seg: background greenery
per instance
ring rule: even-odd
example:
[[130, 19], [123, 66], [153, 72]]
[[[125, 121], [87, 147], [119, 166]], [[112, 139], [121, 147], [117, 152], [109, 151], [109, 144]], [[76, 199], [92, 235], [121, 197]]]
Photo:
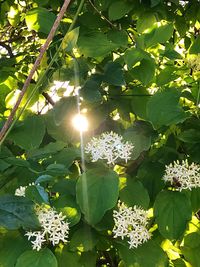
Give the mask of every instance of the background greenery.
[[[168, 266], [181, 267], [188, 266], [199, 267], [200, 232], [199, 227], [200, 189], [178, 192], [164, 184], [162, 179], [166, 165], [176, 160], [188, 158], [189, 162], [200, 163], [200, 132], [199, 107], [200, 85], [199, 77], [200, 65], [200, 4], [198, 0], [183, 1], [145, 0], [86, 0], [76, 21], [74, 20], [80, 1], [73, 0], [70, 5], [42, 62], [18, 110], [21, 115], [1, 147], [0, 158], [0, 222], [1, 226], [0, 251], [0, 267], [22, 267], [107, 266], [129, 266], [154, 267]], [[62, 5], [63, 0], [0, 0], [0, 123], [3, 125], [11, 110], [21, 89]], [[120, 134], [135, 145], [131, 160], [126, 164], [119, 161], [112, 171], [104, 162], [92, 163], [89, 157], [85, 157], [87, 184], [86, 195], [83, 190], [83, 177], [79, 133], [74, 130], [71, 124], [72, 117], [77, 111], [77, 101], [74, 90], [80, 86], [81, 108], [86, 109], [90, 127], [89, 131], [83, 135], [86, 144], [91, 137], [111, 130]], [[25, 229], [33, 229], [38, 226], [32, 207], [36, 203], [49, 203], [65, 214], [70, 222], [70, 242], [64, 246], [60, 245], [56, 248], [48, 246], [39, 252], [33, 251], [24, 234]], [[153, 234], [152, 240], [135, 249], [129, 250], [127, 244], [112, 237], [111, 231], [113, 227], [112, 211], [116, 206], [118, 197], [129, 206], [138, 205], [151, 211], [152, 217], [150, 226]], [[37, 178], [44, 190], [34, 186], [26, 192], [26, 199], [14, 196], [15, 189], [36, 181]], [[72, 89], [70, 94], [62, 83], [59, 88], [53, 89], [54, 81], [68, 82]], [[76, 22], [73, 30], [67, 33], [72, 22]], [[84, 202], [87, 197], [89, 201], [86, 209]], [[34, 94], [30, 101], [30, 94], [34, 90]], [[56, 53], [55, 62], [51, 61]]]

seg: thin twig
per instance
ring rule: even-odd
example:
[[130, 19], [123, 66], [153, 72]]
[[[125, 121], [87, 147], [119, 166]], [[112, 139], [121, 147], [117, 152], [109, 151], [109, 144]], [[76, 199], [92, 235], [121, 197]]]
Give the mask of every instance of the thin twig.
[[52, 98], [47, 94], [49, 93], [43, 92], [42, 95], [44, 96], [48, 103], [50, 103], [53, 107], [55, 104], [55, 103]]
[[14, 55], [10, 46], [9, 45], [4, 43], [5, 42], [0, 42], [0, 46], [6, 49], [10, 58], [13, 58], [14, 56]]
[[88, 1], [95, 10], [102, 18], [103, 19], [111, 26], [114, 28], [117, 28], [114, 24], [105, 17], [96, 7], [92, 2], [93, 1], [89, 0]]
[[65, 0], [65, 1], [54, 23], [46, 40], [45, 44], [41, 47], [40, 52], [31, 70], [29, 75], [26, 80], [19, 96], [16, 103], [13, 108], [11, 112], [0, 133], [0, 141], [1, 141], [11, 125], [17, 110], [21, 102], [23, 97], [27, 90], [33, 77], [33, 76], [38, 68], [45, 53], [49, 45], [52, 40], [59, 25], [61, 20], [64, 15], [71, 0]]

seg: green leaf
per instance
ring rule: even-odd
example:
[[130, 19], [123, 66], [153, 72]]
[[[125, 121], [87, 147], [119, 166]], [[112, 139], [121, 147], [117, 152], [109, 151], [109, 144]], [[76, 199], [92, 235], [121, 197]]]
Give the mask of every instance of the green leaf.
[[74, 233], [71, 238], [70, 243], [70, 250], [74, 251], [78, 250], [83, 251], [90, 251], [94, 248], [98, 241], [97, 235], [95, 231], [90, 227], [88, 225], [84, 224], [85, 225], [80, 226], [78, 230], [74, 232]]
[[182, 132], [178, 135], [178, 139], [184, 142], [193, 144], [198, 143], [200, 142], [200, 131], [199, 131], [196, 129], [190, 129], [186, 130]]
[[44, 203], [49, 204], [48, 195], [48, 194], [45, 190], [44, 188], [39, 185], [34, 186], [33, 184], [32, 186], [28, 186], [25, 191], [25, 196], [29, 199], [33, 201], [35, 203], [40, 204]]
[[79, 36], [78, 43], [78, 47], [80, 51], [80, 53], [84, 54], [85, 57], [92, 57], [96, 58], [100, 57], [104, 57], [108, 54], [113, 50], [117, 48], [118, 48], [119, 45], [112, 43], [107, 37], [104, 33], [100, 32], [90, 32], [86, 34]]
[[57, 261], [56, 258], [50, 249], [46, 248], [45, 249], [41, 249], [40, 251], [29, 250], [24, 252], [18, 259], [16, 265], [16, 267], [38, 267], [58, 267]]
[[129, 11], [131, 11], [133, 7], [132, 4], [124, 1], [114, 1], [110, 6], [108, 11], [109, 19], [112, 20], [117, 20], [121, 18], [125, 15], [129, 13]]
[[187, 198], [185, 194], [179, 192], [169, 191], [163, 191], [161, 192], [160, 192], [155, 201], [154, 208], [154, 212], [156, 219], [156, 223], [158, 224], [158, 228], [161, 234], [166, 238], [171, 240], [180, 238], [186, 229], [188, 221], [192, 218], [191, 217], [192, 213], [190, 200]]
[[143, 207], [145, 209], [147, 209], [149, 205], [150, 200], [149, 197], [147, 190], [144, 187], [140, 181], [134, 180], [130, 178], [128, 179], [127, 180], [126, 185], [120, 192], [120, 200], [129, 206], [133, 206], [135, 205]]
[[139, 267], [153, 267], [157, 266], [162, 267], [167, 267], [168, 265], [167, 257], [166, 255], [159, 245], [157, 245], [154, 241], [150, 240], [137, 248], [138, 249], [130, 249], [124, 246], [120, 245], [119, 249], [119, 253], [121, 258], [125, 264], [126, 267], [132, 267], [130, 266]]
[[150, 197], [151, 201], [154, 201], [155, 198], [158, 193], [164, 188], [165, 184], [162, 178], [164, 174], [164, 172], [165, 166], [158, 162], [144, 162], [140, 167], [138, 171], [137, 176], [147, 190]]
[[78, 113], [77, 101], [75, 97], [63, 97], [60, 101], [55, 104], [54, 108], [47, 113], [45, 117], [46, 124], [48, 133], [55, 139], [59, 141], [68, 142], [75, 138], [79, 137], [78, 133], [73, 130], [72, 123], [73, 116]]
[[123, 47], [127, 46], [128, 42], [128, 36], [126, 32], [127, 31], [122, 30], [118, 31], [120, 30], [115, 30], [113, 29], [109, 31], [107, 35], [109, 40], [110, 40], [114, 43]]
[[51, 29], [56, 18], [56, 16], [51, 12], [44, 8], [35, 8], [31, 10], [30, 10], [26, 13], [25, 20], [27, 26], [29, 30], [29, 31], [33, 30], [37, 32], [41, 32], [47, 34], [49, 33]]
[[189, 50], [189, 53], [192, 54], [199, 54], [200, 52], [200, 36], [198, 36], [194, 41], [191, 46]]
[[148, 53], [141, 49], [137, 48], [131, 48], [127, 50], [126, 51], [124, 55], [125, 62], [128, 66], [129, 69], [131, 69], [136, 63], [141, 62], [144, 58], [148, 59], [152, 59], [151, 58]]
[[145, 85], [149, 84], [152, 80], [154, 76], [155, 72], [155, 63], [153, 59], [151, 58], [147, 59], [142, 59], [139, 66], [134, 67], [130, 72], [129, 70], [129, 72], [133, 79], [135, 79], [140, 81]]
[[45, 126], [43, 118], [38, 116], [30, 116], [32, 117], [27, 117], [22, 123], [11, 131], [8, 138], [12, 140], [15, 144], [26, 150], [28, 150], [38, 148], [42, 141], [45, 133]]
[[200, 188], [193, 188], [191, 192], [190, 198], [192, 207], [192, 210], [195, 212], [199, 211], [200, 207]]
[[173, 24], [170, 23], [170, 24], [163, 25], [155, 29], [154, 29], [149, 33], [144, 35], [144, 40], [146, 47], [150, 47], [159, 43], [164, 43], [168, 41], [172, 36], [173, 32]]
[[42, 175], [40, 176], [36, 179], [35, 184], [39, 184], [45, 182], [50, 181], [54, 178], [50, 175]]
[[5, 195], [0, 197], [0, 225], [5, 227], [9, 229], [17, 229], [21, 227], [26, 228], [35, 228], [39, 226], [39, 223], [36, 216], [33, 211], [33, 202], [30, 201], [23, 197], [14, 196], [10, 195]]
[[151, 96], [147, 90], [145, 88], [141, 87], [135, 87], [132, 91], [128, 91], [133, 94], [133, 97], [131, 99], [131, 106], [134, 113], [135, 114], [141, 118], [146, 120], [147, 118], [146, 110], [147, 104]]
[[3, 267], [14, 267], [18, 257], [26, 250], [30, 247], [30, 245], [29, 241], [21, 236], [18, 232], [13, 231], [2, 234], [1, 232], [0, 247], [0, 266]]
[[70, 195], [68, 195], [66, 190], [64, 187], [65, 191], [65, 195], [60, 196], [59, 198], [53, 201], [53, 206], [65, 215], [70, 224], [70, 226], [72, 226], [76, 224], [80, 221], [81, 215], [79, 207], [76, 202], [74, 197]]
[[96, 81], [91, 79], [92, 80], [87, 80], [86, 82], [79, 92], [81, 97], [83, 97], [85, 101], [89, 102], [87, 103], [91, 103], [100, 102], [102, 100], [102, 96], [100, 92], [100, 83]]
[[134, 126], [127, 129], [123, 135], [124, 139], [132, 143], [134, 147], [133, 150], [132, 154], [131, 159], [135, 159], [138, 158], [141, 153], [141, 152], [145, 151], [149, 149], [151, 145], [151, 141], [152, 129], [151, 125], [146, 122], [142, 121], [137, 121]]
[[168, 89], [166, 90], [161, 92], [157, 92], [156, 94], [152, 96], [147, 105], [147, 114], [149, 121], [151, 121], [155, 129], [156, 128], [157, 129], [164, 125], [168, 126], [170, 125], [179, 123], [184, 121], [188, 116], [183, 110], [179, 103], [180, 93], [175, 89]]
[[162, 0], [151, 0], [151, 7], [157, 6]]
[[173, 71], [175, 71], [175, 68], [169, 67], [164, 68], [166, 69], [161, 70], [159, 74], [158, 74], [156, 78], [158, 86], [162, 86], [170, 82], [175, 80], [177, 78], [177, 74]]
[[67, 51], [68, 52], [72, 51], [72, 50], [76, 45], [78, 39], [79, 33], [79, 27], [75, 28], [66, 35], [65, 36], [62, 42], [62, 49]]
[[31, 149], [28, 153], [28, 157], [31, 158], [41, 158], [46, 157], [46, 156], [51, 154], [52, 155], [61, 150], [66, 146], [66, 143], [59, 141], [55, 142], [51, 142], [49, 143], [45, 146], [44, 147], [32, 150]]
[[137, 31], [140, 33], [144, 32], [146, 29], [151, 28], [156, 21], [156, 19], [153, 13], [151, 13], [145, 12], [145, 13], [141, 15], [137, 21], [136, 26]]
[[118, 183], [119, 183], [118, 176], [115, 172], [106, 168], [99, 168], [95, 169], [91, 169], [82, 174], [78, 180], [76, 189], [77, 201], [81, 209], [85, 216], [85, 218], [89, 224], [93, 225], [99, 222], [102, 218], [106, 211], [114, 207], [117, 201], [119, 192]]
[[105, 67], [105, 73], [104, 71], [103, 81], [106, 82], [111, 85], [120, 86], [125, 85], [124, 75], [122, 67], [119, 63], [113, 62], [109, 62]]
[[[77, 253], [68, 251], [66, 246], [62, 247], [61, 246], [56, 248], [55, 253], [58, 262], [58, 266], [61, 267], [66, 267], [66, 263], [67, 265], [67, 267], [83, 267], [83, 266], [79, 261], [80, 261], [80, 255]], [[87, 267], [88, 266], [84, 266], [85, 267]]]
[[191, 266], [200, 267], [199, 257], [200, 243], [200, 236], [199, 232], [195, 232], [188, 235], [184, 238], [184, 245], [181, 249], [182, 253], [183, 253], [184, 257], [191, 265]]

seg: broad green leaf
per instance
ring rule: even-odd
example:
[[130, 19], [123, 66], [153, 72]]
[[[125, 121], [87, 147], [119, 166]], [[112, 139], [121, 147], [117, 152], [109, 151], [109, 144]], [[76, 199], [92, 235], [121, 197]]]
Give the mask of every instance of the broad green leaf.
[[133, 206], [135, 205], [143, 207], [145, 209], [147, 209], [150, 201], [149, 196], [147, 191], [140, 181], [134, 180], [130, 178], [128, 179], [127, 180], [126, 185], [120, 192], [120, 200], [129, 206]]
[[118, 183], [119, 183], [118, 176], [115, 172], [106, 168], [98, 168], [94, 169], [91, 169], [82, 174], [78, 180], [76, 190], [77, 201], [81, 209], [85, 216], [85, 218], [89, 224], [93, 225], [99, 222], [102, 218], [106, 211], [114, 207], [117, 201], [119, 192]]
[[36, 216], [33, 211], [33, 202], [23, 197], [14, 196], [10, 195], [5, 195], [0, 197], [0, 225], [5, 227], [9, 229], [17, 229], [21, 227], [26, 228], [35, 228], [39, 226], [39, 223]]
[[15, 128], [12, 130], [8, 137], [10, 139], [17, 145], [26, 150], [28, 150], [38, 148], [42, 141], [45, 133], [45, 126], [43, 118], [40, 116], [30, 116], [32, 117], [28, 117]]
[[126, 46], [127, 46], [128, 42], [128, 33], [127, 35], [126, 31], [122, 30], [118, 31], [120, 30], [115, 30], [113, 29], [109, 31], [107, 37], [108, 35], [108, 39], [110, 40], [114, 43], [123, 47]]
[[67, 51], [68, 52], [72, 51], [72, 50], [76, 45], [78, 39], [79, 33], [79, 27], [75, 28], [71, 31], [68, 33], [67, 34], [64, 38], [62, 42], [62, 49]]
[[18, 232], [13, 231], [3, 234], [1, 232], [0, 247], [0, 266], [3, 267], [14, 267], [18, 257], [26, 250], [30, 248], [30, 242], [25, 238], [21, 236]]
[[145, 31], [146, 29], [151, 28], [156, 21], [156, 19], [153, 13], [151, 13], [145, 12], [145, 13], [141, 15], [137, 21], [136, 28], [139, 33], [141, 33]]
[[178, 139], [184, 142], [189, 143], [199, 143], [200, 141], [200, 131], [199, 131], [196, 129], [190, 129], [186, 130], [182, 132], [178, 135]]
[[131, 91], [129, 91], [130, 95], [132, 93], [133, 95], [131, 99], [131, 107], [135, 115], [139, 116], [139, 118], [144, 119], [146, 120], [147, 118], [146, 110], [147, 104], [151, 96], [147, 90], [145, 88], [141, 87], [136, 87]]
[[100, 92], [100, 83], [92, 79], [91, 80], [87, 80], [86, 82], [79, 92], [81, 97], [83, 97], [85, 101], [87, 101], [89, 103], [93, 103], [100, 102], [102, 100], [102, 96]]
[[52, 27], [56, 17], [53, 13], [44, 8], [35, 8], [31, 10], [30, 10], [26, 13], [25, 20], [27, 26], [30, 32], [32, 30], [39, 32], [47, 34], [50, 32], [51, 28]]
[[172, 36], [173, 32], [173, 24], [166, 24], [154, 29], [149, 33], [144, 35], [144, 40], [146, 47], [150, 47], [159, 43], [164, 43], [168, 41]]
[[[80, 262], [80, 255], [78, 253], [74, 252], [68, 251], [66, 246], [62, 247], [61, 246], [56, 248], [55, 253], [58, 263], [58, 267], [66, 267], [67, 264], [67, 267], [83, 267], [83, 265]], [[84, 267], [88, 267], [86, 266], [84, 266]]]
[[122, 245], [120, 245], [119, 249], [119, 253], [121, 258], [125, 264], [125, 267], [167, 267], [168, 265], [167, 257], [166, 255], [159, 245], [155, 242], [150, 240], [145, 243], [137, 248], [138, 249], [129, 249], [129, 248]]
[[79, 207], [76, 202], [75, 199], [76, 198], [72, 196], [67, 194], [67, 190], [65, 188], [65, 195], [60, 196], [59, 198], [53, 201], [53, 206], [58, 210], [64, 215], [65, 215], [70, 224], [70, 226], [72, 226], [76, 224], [80, 221], [81, 215]]
[[170, 82], [175, 80], [177, 78], [177, 74], [175, 73], [175, 69], [171, 67], [166, 67], [165, 69], [161, 70], [159, 74], [157, 75], [156, 79], [158, 86], [162, 86]]
[[46, 248], [44, 249], [39, 250], [41, 251], [29, 250], [26, 251], [22, 254], [21, 254], [17, 261], [16, 266], [17, 267], [39, 267], [58, 267], [58, 264], [56, 258], [50, 249]]
[[42, 175], [40, 176], [36, 179], [35, 184], [39, 184], [44, 182], [48, 182], [52, 180], [54, 178], [52, 176], [48, 175]]
[[52, 155], [61, 150], [66, 146], [66, 143], [65, 143], [61, 141], [56, 141], [58, 142], [51, 142], [49, 143], [45, 146], [44, 147], [32, 150], [31, 149], [28, 153], [28, 157], [31, 158], [42, 158], [47, 156], [48, 155]]
[[199, 255], [200, 245], [200, 234], [199, 232], [195, 232], [188, 235], [184, 238], [184, 245], [181, 249], [182, 253], [183, 253], [184, 257], [191, 265], [192, 266], [196, 267], [200, 267]]
[[190, 198], [192, 207], [192, 210], [195, 212], [199, 211], [200, 207], [200, 188], [193, 188], [191, 192]]
[[[106, 26], [106, 21], [102, 19], [102, 17], [101, 16], [97, 16], [97, 14], [95, 13], [89, 12], [85, 12], [79, 16], [79, 20], [81, 24], [90, 29], [96, 29], [94, 30], [101, 28], [105, 28]], [[94, 10], [89, 10], [92, 11]], [[98, 9], [99, 11], [99, 8]]]
[[129, 11], [131, 11], [133, 7], [132, 4], [124, 1], [114, 1], [110, 6], [108, 11], [109, 19], [112, 20], [117, 20], [121, 18], [125, 15], [129, 13]]
[[34, 186], [33, 184], [32, 186], [28, 186], [26, 189], [25, 194], [26, 197], [31, 200], [35, 203], [37, 204], [41, 204], [44, 203], [49, 204], [48, 194], [42, 186], [38, 185]]
[[179, 103], [180, 93], [175, 89], [167, 89], [164, 91], [158, 92], [153, 96], [152, 96], [147, 105], [147, 114], [148, 118], [156, 129], [160, 128], [160, 127], [165, 125], [168, 126], [170, 125], [179, 123], [184, 121], [188, 116], [184, 111], [180, 105]]
[[120, 86], [125, 85], [124, 75], [122, 67], [119, 63], [113, 62], [109, 62], [105, 67], [105, 73], [104, 71], [103, 81], [106, 82], [111, 85]]
[[7, 169], [7, 168], [11, 166], [11, 164], [10, 164], [5, 161], [1, 159], [0, 160], [0, 172], [2, 172]]
[[89, 252], [85, 252], [81, 253], [80, 264], [81, 262], [81, 267], [96, 267], [97, 263], [97, 253], [94, 251], [87, 251]]
[[151, 0], [151, 7], [157, 6], [162, 0]]
[[189, 50], [189, 53], [192, 54], [199, 54], [200, 52], [200, 36], [198, 36], [194, 41]]
[[48, 162], [53, 164], [54, 163], [61, 164], [68, 168], [71, 166], [76, 159], [80, 159], [81, 157], [81, 153], [80, 148], [72, 147], [68, 147], [70, 148], [65, 148], [59, 152], [53, 155], [52, 156], [48, 161]]
[[75, 97], [65, 97], [55, 104], [54, 108], [47, 113], [45, 117], [46, 124], [48, 133], [55, 139], [59, 141], [67, 142], [73, 139], [78, 137], [78, 133], [73, 130], [72, 121], [74, 115], [78, 113], [77, 101]]
[[138, 171], [137, 176], [147, 190], [150, 197], [151, 201], [155, 201], [154, 200], [159, 192], [164, 188], [165, 184], [162, 178], [164, 174], [164, 172], [165, 166], [158, 162], [146, 162], [141, 165]]
[[152, 129], [151, 125], [146, 122], [142, 121], [139, 121], [135, 123], [133, 127], [128, 128], [123, 135], [124, 139], [132, 143], [134, 147], [132, 151], [131, 159], [135, 159], [138, 158], [141, 153], [141, 152], [145, 151], [149, 149], [151, 145], [151, 141]]
[[143, 50], [138, 48], [131, 48], [127, 50], [126, 51], [124, 55], [125, 62], [127, 65], [130, 70], [136, 63], [140, 62], [145, 58], [150, 60], [151, 58], [149, 54]]
[[80, 35], [78, 41], [78, 47], [81, 53], [86, 57], [92, 57], [96, 58], [100, 57], [104, 57], [108, 54], [113, 50], [117, 48], [118, 48], [119, 45], [113, 43], [109, 40], [108, 39], [106, 35], [100, 32], [90, 32], [86, 34], [88, 35]]
[[3, 112], [4, 111], [6, 106], [5, 101], [6, 96], [9, 94], [10, 90], [11, 89], [7, 86], [3, 84], [0, 84], [0, 112]]
[[75, 251], [78, 249], [78, 250], [83, 251], [90, 251], [94, 248], [98, 241], [97, 234], [92, 228], [85, 224], [81, 226], [80, 226], [78, 230], [74, 232], [74, 233], [71, 238], [70, 243], [70, 250]]
[[183, 259], [179, 258], [171, 262], [174, 264], [171, 266], [176, 267], [187, 267], [186, 263]]
[[179, 192], [169, 191], [164, 191], [160, 192], [155, 201], [154, 208], [154, 212], [156, 219], [156, 223], [158, 224], [158, 228], [161, 234], [166, 238], [171, 240], [180, 238], [186, 229], [188, 221], [191, 219], [192, 212], [191, 205], [189, 198], [184, 194]]
[[149, 84], [152, 80], [154, 76], [155, 72], [155, 63], [153, 59], [152, 58], [146, 59], [146, 58], [141, 60], [140, 65], [135, 67], [130, 71], [129, 72], [133, 79], [139, 80], [140, 81], [145, 85]]
[[64, 179], [62, 180], [61, 180], [54, 184], [53, 188], [52, 186], [52, 190], [53, 192], [57, 192], [61, 195], [65, 195], [68, 194], [74, 196], [76, 195], [76, 180], [72, 179]]

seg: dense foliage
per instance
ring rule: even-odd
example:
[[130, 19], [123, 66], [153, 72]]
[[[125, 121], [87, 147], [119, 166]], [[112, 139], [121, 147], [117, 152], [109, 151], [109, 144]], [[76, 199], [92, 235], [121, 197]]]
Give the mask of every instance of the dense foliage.
[[[175, 0], [73, 0], [70, 5], [42, 62], [30, 85], [17, 113], [18, 120], [1, 146], [0, 159], [0, 267], [61, 267], [126, 266], [155, 267], [168, 266], [181, 267], [188, 266], [199, 267], [200, 231], [199, 213], [200, 207], [199, 169], [200, 159], [200, 111], [200, 0], [181, 1]], [[9, 115], [22, 87], [63, 3], [63, 0], [0, 0], [0, 125], [2, 126]], [[107, 162], [103, 156], [93, 163], [90, 153], [85, 153], [85, 145], [104, 133], [108, 134], [112, 131], [122, 137], [123, 144], [134, 146], [130, 157], [116, 157], [116, 160]], [[149, 221], [142, 226], [149, 228], [151, 239], [132, 248], [116, 227], [120, 214], [126, 211], [127, 221], [132, 213], [143, 214], [146, 209]], [[72, 118], [80, 109], [89, 120], [89, 130], [80, 134], [72, 125]], [[40, 250], [34, 250], [27, 235], [31, 238], [37, 231], [44, 240]], [[65, 231], [68, 240], [51, 237], [57, 221], [61, 222], [58, 235]], [[128, 225], [130, 232], [140, 220], [135, 219]], [[39, 217], [38, 206], [47, 209], [46, 214]], [[15, 195], [16, 189], [22, 190], [25, 197]], [[169, 165], [176, 168], [166, 173], [165, 168]], [[57, 218], [50, 227], [51, 216]], [[190, 179], [184, 188], [184, 179]], [[79, 13], [78, 6], [84, 4]]]

